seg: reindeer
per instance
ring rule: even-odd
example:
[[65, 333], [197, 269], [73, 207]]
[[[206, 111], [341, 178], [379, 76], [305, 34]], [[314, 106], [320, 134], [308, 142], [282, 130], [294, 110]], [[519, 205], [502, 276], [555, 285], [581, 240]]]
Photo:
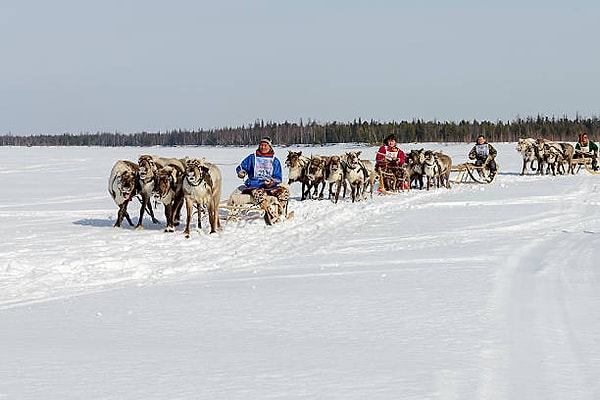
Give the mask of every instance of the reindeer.
[[161, 202], [164, 206], [166, 220], [167, 226], [164, 232], [175, 232], [175, 226], [179, 224], [180, 211], [183, 205], [184, 200], [183, 187], [183, 178], [185, 171], [174, 165], [167, 165], [158, 169], [154, 178], [154, 187], [152, 191], [155, 200]]
[[302, 196], [301, 200], [305, 200], [305, 189], [308, 183], [306, 176], [306, 168], [310, 162], [310, 158], [302, 155], [302, 151], [297, 152], [289, 151], [288, 149], [288, 154], [286, 158], [285, 165], [289, 169], [288, 176], [288, 185], [290, 185], [294, 182], [301, 182], [302, 186]]
[[[327, 158], [325, 165], [325, 179], [328, 184], [329, 182], [329, 199], [334, 198], [334, 203], [338, 202], [341, 189], [342, 185], [344, 190], [343, 197], [345, 197], [346, 193], [346, 179], [345, 181], [343, 162], [341, 157], [337, 155], [332, 155]], [[335, 186], [335, 192], [332, 190]]]
[[535, 170], [534, 166], [534, 161], [538, 161], [538, 170], [539, 166], [538, 149], [536, 143], [536, 139], [530, 138], [526, 138], [524, 139], [519, 139], [517, 144], [516, 149], [521, 155], [523, 159], [523, 164], [522, 168], [521, 175], [526, 175], [528, 164], [532, 171]]
[[155, 162], [156, 157], [148, 155], [141, 155], [138, 160], [138, 168], [139, 172], [138, 175], [139, 193], [141, 197], [141, 204], [138, 222], [135, 229], [142, 229], [143, 227], [142, 223], [145, 210], [147, 209], [153, 223], [159, 223], [158, 219], [155, 218], [153, 210], [150, 206], [150, 200], [152, 196], [152, 192], [154, 187], [155, 178], [158, 168], [156, 161]]
[[108, 190], [111, 196], [119, 208], [116, 221], [113, 227], [120, 227], [123, 219], [126, 218], [131, 227], [134, 225], [128, 213], [127, 208], [128, 204], [137, 193], [137, 176], [139, 171], [139, 167], [136, 163], [126, 160], [117, 160], [111, 171], [108, 182]]
[[443, 154], [442, 151], [434, 153], [434, 155], [438, 164], [439, 171], [438, 173], [439, 179], [439, 183], [443, 185], [449, 189], [450, 187], [450, 176], [452, 164], [452, 160], [450, 156]]
[[428, 191], [432, 185], [436, 184], [439, 189], [439, 166], [437, 160], [433, 151], [427, 150], [424, 154], [424, 161], [423, 166], [424, 174], [427, 180], [426, 187]]
[[363, 198], [366, 199], [366, 193], [369, 192], [371, 198], [373, 197], [374, 187], [375, 187], [375, 183], [378, 177], [374, 164], [371, 160], [359, 159], [360, 163], [363, 169], [366, 173], [366, 175], [363, 190]]
[[[539, 138], [536, 141], [538, 152], [540, 157], [538, 161], [546, 164], [546, 174], [552, 173], [555, 176], [557, 172], [562, 175], [565, 171], [563, 163], [567, 162], [569, 166], [568, 171], [574, 173], [574, 170], [572, 162], [574, 151], [574, 147], [568, 143], [562, 144], [545, 139]], [[539, 170], [543, 169], [540, 165]]]
[[[561, 142], [559, 144], [562, 148], [563, 158], [564, 162], [566, 162], [568, 167], [567, 169], [567, 173], [574, 174], [575, 174], [575, 166], [573, 162], [573, 160], [575, 152], [575, 147], [569, 143]], [[564, 165], [563, 167], [563, 172], [564, 170]]]
[[423, 165], [425, 160], [424, 157], [425, 150], [422, 148], [419, 150], [411, 150], [407, 155], [407, 161], [408, 167], [407, 167], [409, 178], [409, 186], [413, 186], [413, 182], [418, 185], [421, 190], [423, 189], [423, 180], [424, 170]]
[[[307, 197], [322, 199], [324, 190], [326, 184], [325, 179], [325, 168], [326, 158], [318, 155], [312, 155], [309, 163], [306, 168], [305, 173], [307, 184], [306, 183], [307, 188], [306, 193], [302, 192], [302, 198], [309, 198]], [[313, 195], [309, 192], [314, 188]], [[319, 190], [319, 185], [322, 188]]]
[[194, 204], [197, 206], [198, 214], [198, 228], [201, 228], [201, 207], [206, 205], [210, 224], [210, 233], [214, 233], [221, 227], [218, 213], [222, 184], [222, 177], [219, 168], [214, 164], [209, 163], [202, 159], [188, 159], [186, 166], [183, 184], [183, 190], [186, 206], [187, 215], [184, 233], [185, 237], [189, 238], [190, 234], [190, 227]]
[[361, 151], [351, 152], [353, 151], [345, 153], [346, 162], [344, 166], [344, 174], [347, 181], [350, 186], [352, 202], [358, 201], [361, 197], [366, 199], [366, 189], [370, 184], [371, 197], [374, 189], [376, 173], [373, 163], [368, 160], [360, 160]]

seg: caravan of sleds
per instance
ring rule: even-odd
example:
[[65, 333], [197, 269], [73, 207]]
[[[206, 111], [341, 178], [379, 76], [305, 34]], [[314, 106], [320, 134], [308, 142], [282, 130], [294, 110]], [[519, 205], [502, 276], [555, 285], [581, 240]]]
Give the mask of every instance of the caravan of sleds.
[[537, 174], [540, 175], [553, 173], [551, 175], [562, 174], [577, 174], [583, 167], [589, 174], [600, 174], [596, 165], [596, 159], [593, 154], [579, 150], [569, 143], [563, 142], [557, 142], [542, 138], [525, 138], [518, 141], [516, 149], [521, 155], [523, 160], [521, 175], [527, 174], [528, 168], [533, 171], [537, 169]]
[[[221, 199], [222, 176], [218, 167], [202, 158], [166, 158], [142, 154], [137, 163], [127, 160], [118, 160], [112, 168], [108, 183], [109, 193], [119, 208], [114, 226], [119, 228], [124, 218], [134, 227], [128, 211], [128, 204], [136, 197], [141, 203], [136, 229], [142, 229], [144, 213], [148, 213], [153, 223], [158, 223], [151, 205], [151, 200], [163, 204], [166, 221], [165, 232], [174, 232], [181, 219], [181, 210], [185, 204], [187, 214], [183, 234], [189, 238], [193, 215], [197, 214], [197, 228], [202, 229], [201, 218], [203, 213], [207, 214], [211, 234], [221, 228], [221, 219], [228, 221], [255, 218], [263, 218], [267, 226], [294, 216], [287, 208], [289, 197], [274, 196], [264, 189], [256, 189], [249, 194], [242, 191], [243, 186], [236, 188], [225, 201]], [[472, 183], [487, 184], [492, 182], [495, 176], [487, 166], [469, 162], [454, 165], [449, 155], [430, 150], [420, 149], [408, 151], [404, 165], [392, 165], [385, 168], [376, 168], [372, 160], [360, 159], [361, 151], [348, 151], [341, 155], [318, 155], [304, 156], [301, 151], [289, 151], [285, 163], [288, 170], [288, 186], [296, 182], [301, 184], [301, 200], [326, 198], [324, 192], [328, 188], [328, 199], [336, 203], [349, 192], [352, 203], [372, 196], [378, 183], [377, 192], [384, 195], [400, 193], [414, 188], [427, 189], [443, 187], [450, 188], [450, 183]], [[560, 143], [542, 139], [519, 139], [516, 149], [523, 157], [522, 175], [537, 169], [537, 174], [577, 174], [581, 168], [592, 174], [600, 174], [589, 156], [578, 151], [570, 143]]]

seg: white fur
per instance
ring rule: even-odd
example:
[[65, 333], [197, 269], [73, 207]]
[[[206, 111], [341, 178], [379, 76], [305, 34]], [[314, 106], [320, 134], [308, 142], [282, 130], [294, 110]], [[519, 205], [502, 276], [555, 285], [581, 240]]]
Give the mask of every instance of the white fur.
[[184, 231], [184, 236], [189, 237], [191, 220], [194, 205], [198, 205], [198, 212], [200, 217], [200, 206], [207, 205], [208, 215], [212, 233], [216, 232], [217, 228], [220, 228], [220, 222], [218, 214], [218, 208], [220, 200], [222, 183], [221, 173], [217, 166], [210, 163], [204, 162], [204, 160], [192, 159], [190, 161], [207, 168], [213, 185], [209, 185], [205, 180], [199, 182], [195, 181], [193, 177], [192, 168], [188, 167], [186, 170], [186, 176], [183, 182], [183, 190], [185, 201], [187, 214], [186, 221], [186, 227]]
[[533, 162], [538, 160], [538, 174], [540, 162], [537, 157], [537, 154], [535, 149], [537, 146], [536, 139], [530, 138], [526, 138], [524, 139], [519, 139], [517, 144], [516, 149], [522, 155], [523, 163], [521, 175], [526, 175], [528, 163], [533, 171]]

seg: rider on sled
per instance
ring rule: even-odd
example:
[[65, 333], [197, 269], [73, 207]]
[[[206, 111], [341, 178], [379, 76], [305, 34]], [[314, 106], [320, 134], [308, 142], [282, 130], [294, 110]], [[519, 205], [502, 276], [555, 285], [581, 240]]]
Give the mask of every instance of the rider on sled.
[[597, 159], [598, 155], [598, 145], [594, 142], [588, 139], [588, 135], [585, 133], [581, 133], [579, 136], [579, 141], [575, 146], [575, 150], [574, 158], [590, 158], [592, 161], [592, 171], [598, 171]]
[[490, 172], [490, 179], [494, 177], [497, 171], [497, 166], [495, 160], [496, 154], [497, 156], [497, 151], [492, 145], [488, 143], [486, 139], [482, 134], [477, 137], [477, 141], [475, 145], [471, 150], [468, 156], [470, 160], [475, 160], [475, 166], [484, 166], [488, 168]]
[[[378, 150], [375, 159], [375, 168], [379, 173], [384, 175], [393, 174], [397, 180], [397, 178], [404, 179], [404, 171], [403, 167], [405, 163], [405, 153], [396, 146], [396, 136], [390, 133], [383, 141], [383, 145]], [[382, 189], [389, 190], [394, 190], [395, 188], [387, 187], [389, 179], [381, 179], [385, 187]], [[401, 188], [403, 190], [408, 188], [408, 183], [404, 181]]]
[[246, 178], [244, 184], [241, 188], [242, 193], [252, 194], [255, 189], [261, 188], [265, 190], [268, 195], [276, 197], [280, 205], [280, 215], [287, 213], [287, 205], [290, 193], [288, 187], [281, 185], [282, 179], [282, 168], [281, 163], [277, 157], [275, 157], [271, 139], [267, 137], [262, 138], [256, 151], [245, 158], [242, 161], [236, 168], [237, 176], [241, 179]]

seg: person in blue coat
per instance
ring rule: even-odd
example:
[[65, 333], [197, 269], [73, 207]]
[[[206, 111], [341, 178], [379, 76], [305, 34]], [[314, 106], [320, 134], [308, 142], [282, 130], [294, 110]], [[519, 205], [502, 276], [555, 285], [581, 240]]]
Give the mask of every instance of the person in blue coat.
[[275, 219], [279, 220], [283, 216], [288, 216], [287, 209], [290, 193], [289, 186], [282, 184], [282, 167], [281, 163], [277, 157], [275, 157], [271, 139], [269, 137], [265, 137], [260, 140], [257, 150], [243, 159], [241, 163], [236, 167], [236, 173], [240, 179], [245, 179], [242, 193], [254, 194], [255, 189], [264, 189], [267, 195], [276, 197], [278, 201], [278, 206], [277, 217], [268, 212], [264, 213], [266, 223], [271, 225]]
[[267, 190], [271, 190], [277, 187], [282, 181], [282, 168], [281, 163], [277, 157], [275, 157], [271, 139], [268, 137], [262, 138], [256, 151], [245, 158], [242, 161], [236, 168], [236, 172], [239, 178], [245, 179], [245, 185], [248, 189], [263, 188]]

